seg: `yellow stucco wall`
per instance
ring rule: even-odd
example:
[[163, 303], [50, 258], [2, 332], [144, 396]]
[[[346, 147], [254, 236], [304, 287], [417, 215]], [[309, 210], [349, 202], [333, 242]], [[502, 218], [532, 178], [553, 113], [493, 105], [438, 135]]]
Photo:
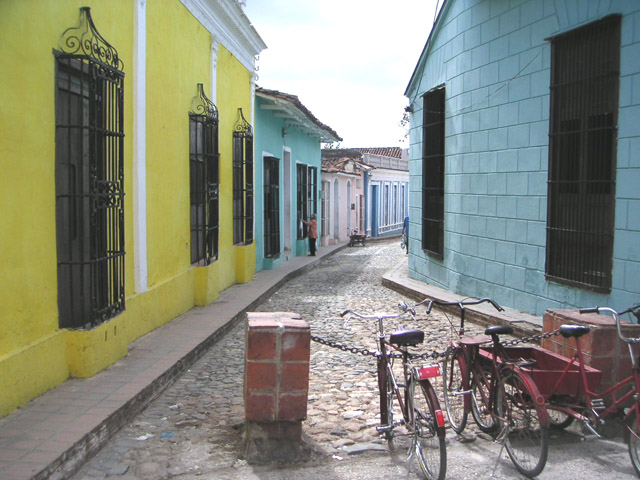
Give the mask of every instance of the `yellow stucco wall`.
[[[3, 170], [0, 181], [2, 237], [0, 295], [0, 417], [72, 376], [89, 377], [125, 355], [130, 342], [198, 305], [206, 305], [217, 298], [220, 291], [235, 283], [249, 281], [255, 271], [255, 246], [237, 247], [232, 245], [231, 137], [239, 106], [247, 118], [251, 113], [250, 72], [221, 45], [217, 64], [220, 119], [221, 180], [219, 260], [206, 268], [190, 266], [188, 114], [197, 83], [203, 83], [208, 94], [211, 67], [209, 34], [178, 0], [148, 0], [147, 7], [146, 122], [148, 291], [141, 293], [134, 292], [133, 207], [133, 87], [134, 1], [17, 0], [0, 2], [0, 56], [3, 60], [3, 78], [0, 88], [0, 155]], [[124, 63], [125, 187], [125, 269], [126, 311], [90, 331], [71, 331], [58, 329], [55, 197], [55, 90], [53, 53], [64, 30], [78, 24], [80, 6], [89, 6], [98, 31], [115, 47]]]

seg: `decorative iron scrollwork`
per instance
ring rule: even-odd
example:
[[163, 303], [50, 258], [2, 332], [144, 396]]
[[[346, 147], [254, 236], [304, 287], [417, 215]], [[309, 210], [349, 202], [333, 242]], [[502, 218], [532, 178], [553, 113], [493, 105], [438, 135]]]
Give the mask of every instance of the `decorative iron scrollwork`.
[[218, 123], [218, 112], [217, 108], [213, 102], [208, 98], [204, 92], [203, 84], [198, 82], [197, 87], [198, 92], [196, 96], [193, 97], [192, 102], [191, 109], [191, 113], [195, 115], [202, 115], [207, 117]]
[[244, 117], [243, 113], [242, 108], [238, 108], [239, 116], [238, 120], [234, 127], [234, 131], [241, 134], [248, 135], [252, 135], [252, 128], [251, 126]]
[[65, 30], [60, 39], [60, 48], [63, 53], [70, 55], [79, 55], [88, 57], [97, 62], [123, 72], [124, 65], [118, 54], [117, 50], [103, 38], [97, 30], [91, 16], [90, 7], [80, 7], [81, 17], [78, 27], [71, 27]]

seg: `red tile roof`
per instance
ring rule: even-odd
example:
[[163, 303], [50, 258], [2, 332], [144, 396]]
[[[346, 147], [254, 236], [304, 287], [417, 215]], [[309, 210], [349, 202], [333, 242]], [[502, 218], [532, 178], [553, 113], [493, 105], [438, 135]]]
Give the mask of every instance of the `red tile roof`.
[[[361, 169], [362, 161], [362, 153], [359, 152], [352, 149], [322, 149], [322, 171], [330, 173], [340, 172], [358, 175]], [[346, 172], [344, 165], [350, 161], [354, 161], [354, 172]]]
[[402, 149], [399, 147], [382, 147], [378, 148], [356, 148], [352, 149], [365, 154], [370, 154], [383, 156], [395, 158], [402, 158]]

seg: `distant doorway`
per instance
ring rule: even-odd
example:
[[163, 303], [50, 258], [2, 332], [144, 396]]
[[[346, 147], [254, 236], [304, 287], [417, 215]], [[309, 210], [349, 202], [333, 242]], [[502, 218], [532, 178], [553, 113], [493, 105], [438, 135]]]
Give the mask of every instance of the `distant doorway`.
[[371, 231], [372, 236], [378, 236], [378, 208], [379, 186], [375, 185], [371, 187], [372, 196], [371, 201], [371, 227], [372, 233]]
[[284, 220], [284, 251], [291, 251], [292, 245], [291, 234], [292, 230], [291, 219], [291, 151], [285, 148], [283, 154], [283, 176], [284, 190], [283, 194]]
[[351, 208], [352, 204], [351, 191], [351, 183], [349, 180], [347, 183], [347, 193], [346, 198], [347, 196], [346, 202], [347, 206], [346, 210], [347, 230], [347, 235], [351, 235], [351, 221], [352, 213]]
[[334, 229], [333, 233], [335, 240], [339, 240], [340, 237], [339, 232], [339, 183], [337, 178], [334, 181]]

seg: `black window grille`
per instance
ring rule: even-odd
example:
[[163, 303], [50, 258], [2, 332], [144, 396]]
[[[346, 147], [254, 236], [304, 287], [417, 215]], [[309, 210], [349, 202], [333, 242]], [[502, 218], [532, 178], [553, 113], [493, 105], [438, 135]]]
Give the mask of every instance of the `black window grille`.
[[192, 110], [189, 114], [189, 124], [190, 146], [189, 158], [190, 164], [190, 214], [191, 244], [191, 263], [198, 265], [207, 265], [218, 259], [219, 226], [219, 156], [218, 133], [218, 115], [217, 108], [205, 95], [202, 84], [197, 84], [198, 93], [194, 98], [192, 104]]
[[298, 239], [306, 238], [308, 231], [308, 227], [302, 221], [309, 221], [311, 214], [317, 214], [317, 195], [316, 191], [317, 175], [317, 168], [302, 164], [297, 164], [297, 211], [298, 233]]
[[444, 189], [445, 145], [445, 87], [440, 87], [425, 94], [423, 98], [423, 132], [422, 199], [422, 248], [429, 253], [441, 257], [444, 253]]
[[303, 220], [308, 221], [309, 219], [307, 213], [308, 209], [307, 204], [307, 193], [308, 187], [307, 182], [308, 178], [307, 173], [307, 165], [301, 164], [297, 164], [297, 211], [298, 239], [302, 239], [306, 237], [308, 232], [308, 227], [303, 222]]
[[551, 39], [552, 49], [550, 135], [546, 266], [546, 275], [553, 280], [603, 292], [610, 291], [614, 233], [615, 183], [620, 50], [620, 17], [615, 15]]
[[279, 190], [279, 159], [272, 157], [264, 157], [264, 229], [265, 257], [276, 257], [280, 252], [280, 213]]
[[239, 118], [235, 126], [233, 136], [233, 241], [235, 245], [243, 244], [247, 245], [253, 243], [253, 138], [252, 127], [243, 116], [242, 109], [238, 108]]
[[59, 324], [61, 328], [92, 328], [125, 310], [124, 260], [125, 256], [124, 231], [124, 177], [123, 168], [124, 124], [123, 117], [124, 80], [123, 65], [117, 52], [96, 30], [88, 7], [82, 7], [78, 27], [69, 28], [61, 35], [59, 51], [54, 51], [56, 66], [56, 155], [55, 159], [57, 263]]

